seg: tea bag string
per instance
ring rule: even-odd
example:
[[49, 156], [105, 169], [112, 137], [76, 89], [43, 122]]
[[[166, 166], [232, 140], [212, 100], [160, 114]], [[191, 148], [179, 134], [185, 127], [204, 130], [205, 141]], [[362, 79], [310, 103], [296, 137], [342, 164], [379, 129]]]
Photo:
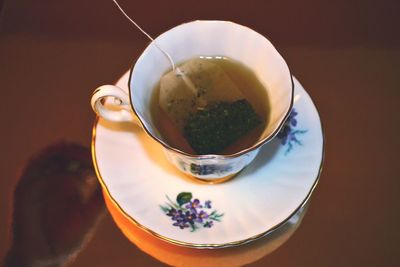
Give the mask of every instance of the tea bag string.
[[113, 1], [118, 8], [127, 19], [137, 28], [152, 41], [157, 48], [166, 56], [170, 63], [173, 70], [174, 71], [176, 71], [178, 75], [183, 75], [183, 73], [178, 69], [180, 68], [176, 68], [173, 60], [169, 53], [167, 52], [159, 46], [155, 40], [145, 31], [131, 18], [129, 16], [122, 8], [116, 0], [113, 0]]

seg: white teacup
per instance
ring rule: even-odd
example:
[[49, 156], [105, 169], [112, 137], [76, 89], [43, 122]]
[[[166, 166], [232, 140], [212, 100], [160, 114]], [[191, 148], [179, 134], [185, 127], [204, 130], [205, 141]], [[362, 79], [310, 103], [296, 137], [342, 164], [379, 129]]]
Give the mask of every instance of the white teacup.
[[[170, 64], [165, 55], [155, 46], [154, 42], [150, 43], [135, 63], [130, 73], [129, 86], [129, 95], [118, 87], [111, 85], [105, 85], [96, 89], [92, 95], [91, 104], [95, 112], [100, 116], [108, 120], [120, 122], [130, 121], [140, 125], [152, 139], [162, 145], [169, 161], [184, 173], [203, 181], [212, 182], [220, 182], [232, 177], [249, 164], [256, 156], [261, 146], [274, 138], [290, 113], [293, 103], [293, 81], [287, 64], [271, 43], [263, 36], [248, 27], [225, 21], [193, 21], [175, 27], [162, 34], [155, 39], [156, 43], [171, 55], [175, 62], [179, 63], [198, 56], [224, 56], [238, 61], [251, 68], [267, 91], [270, 103], [270, 116], [260, 139], [253, 145], [236, 153], [227, 155], [199, 155], [189, 154], [171, 146], [163, 140], [152, 119], [150, 111], [150, 106], [152, 91], [164, 73], [170, 69]], [[109, 109], [103, 105], [103, 98], [114, 97], [116, 105], [120, 106], [119, 110]]]

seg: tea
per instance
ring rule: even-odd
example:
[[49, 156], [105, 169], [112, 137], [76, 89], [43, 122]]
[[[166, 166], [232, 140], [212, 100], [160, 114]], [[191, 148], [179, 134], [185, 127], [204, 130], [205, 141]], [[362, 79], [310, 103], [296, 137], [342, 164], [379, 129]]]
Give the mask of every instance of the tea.
[[[215, 68], [216, 72], [220, 69], [229, 77], [224, 79], [229, 81], [224, 83], [229, 85], [233, 90], [240, 91], [236, 93], [232, 92], [232, 95], [238, 95], [245, 99], [251, 106], [262, 122], [221, 151], [217, 154], [231, 154], [251, 146], [259, 140], [262, 134], [264, 127], [268, 120], [269, 110], [269, 102], [267, 93], [265, 87], [261, 83], [253, 72], [247, 67], [241, 63], [225, 57], [216, 56], [214, 57], [200, 57], [194, 60], [201, 63], [204, 62], [204, 66], [216, 65], [219, 68]], [[159, 103], [160, 93], [160, 83], [154, 88], [150, 107], [152, 119], [161, 136], [166, 143], [178, 149], [191, 154], [196, 154], [185, 138], [181, 128], [165, 111], [165, 109], [161, 108]], [[212, 74], [199, 73], [199, 75], [214, 75], [214, 71]], [[202, 78], [196, 76], [197, 80]], [[221, 75], [217, 77], [223, 77]], [[185, 64], [184, 62], [181, 66]]]

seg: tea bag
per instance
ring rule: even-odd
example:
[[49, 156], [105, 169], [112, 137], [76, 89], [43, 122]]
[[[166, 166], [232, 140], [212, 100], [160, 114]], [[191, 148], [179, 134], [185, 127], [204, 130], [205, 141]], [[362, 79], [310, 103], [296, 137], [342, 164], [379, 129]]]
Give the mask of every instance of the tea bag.
[[179, 129], [182, 130], [185, 122], [190, 115], [198, 111], [202, 110], [206, 107], [218, 102], [234, 102], [246, 98], [221, 67], [207, 60], [196, 58], [186, 62], [178, 68], [167, 73], [161, 78], [160, 84], [159, 105]]
[[113, 1], [124, 16], [152, 41], [155, 46], [162, 52], [171, 64], [172, 70], [162, 77], [160, 83], [159, 104], [161, 108], [175, 125], [176, 128], [182, 132], [185, 138], [196, 153], [203, 154], [219, 153], [242, 136], [261, 123], [261, 119], [250, 104], [245, 97], [221, 67], [209, 61], [198, 58], [190, 60], [177, 68], [170, 54], [157, 44], [158, 43], [133, 20], [129, 17], [116, 0]]

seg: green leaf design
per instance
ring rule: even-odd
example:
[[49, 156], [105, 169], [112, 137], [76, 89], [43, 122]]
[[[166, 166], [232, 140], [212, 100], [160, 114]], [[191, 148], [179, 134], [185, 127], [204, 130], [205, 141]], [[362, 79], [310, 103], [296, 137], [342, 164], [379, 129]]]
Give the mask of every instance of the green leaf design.
[[176, 199], [178, 204], [181, 206], [186, 203], [190, 202], [190, 201], [192, 198], [192, 193], [188, 192], [180, 192], [182, 193], [178, 194], [177, 199]]
[[211, 214], [210, 213], [209, 219], [220, 222], [221, 220], [220, 218], [224, 216], [223, 212], [222, 214], [218, 214], [216, 210]]
[[161, 205], [160, 206], [160, 207], [166, 214], [169, 210], [169, 208], [165, 206]]
[[179, 206], [174, 202], [170, 199], [168, 195], [166, 195], [166, 197], [169, 202], [170, 203], [166, 203], [171, 207], [172, 207], [176, 209], [178, 209], [181, 207]]
[[195, 224], [191, 224], [190, 226], [191, 228], [190, 232], [195, 232], [198, 228]]

